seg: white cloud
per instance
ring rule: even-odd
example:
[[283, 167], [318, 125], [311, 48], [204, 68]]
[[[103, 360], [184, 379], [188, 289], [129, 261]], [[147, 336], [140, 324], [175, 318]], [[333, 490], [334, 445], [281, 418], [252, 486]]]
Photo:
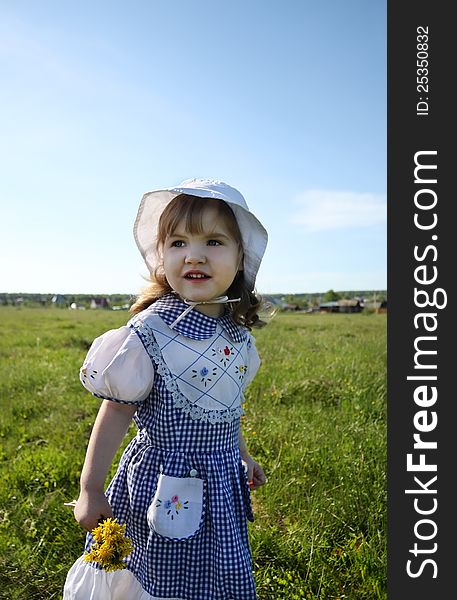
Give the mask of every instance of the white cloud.
[[376, 194], [347, 191], [323, 190], [316, 189], [314, 190], [306, 190], [297, 197], [296, 202], [300, 207], [293, 217], [291, 222], [301, 225], [306, 232], [316, 232], [330, 230], [367, 227], [385, 223], [387, 214], [386, 200], [385, 196]]

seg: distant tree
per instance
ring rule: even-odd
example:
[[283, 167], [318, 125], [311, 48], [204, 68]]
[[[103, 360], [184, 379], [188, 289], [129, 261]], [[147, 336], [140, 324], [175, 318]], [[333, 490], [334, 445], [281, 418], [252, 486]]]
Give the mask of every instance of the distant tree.
[[331, 302], [340, 300], [341, 298], [340, 294], [336, 292], [332, 289], [330, 289], [325, 293], [323, 298], [323, 302]]

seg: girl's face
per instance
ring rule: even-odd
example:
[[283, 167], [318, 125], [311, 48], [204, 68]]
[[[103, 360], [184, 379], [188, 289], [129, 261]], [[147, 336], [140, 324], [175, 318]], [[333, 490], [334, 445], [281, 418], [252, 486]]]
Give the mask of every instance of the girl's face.
[[[186, 231], [185, 222], [180, 221], [174, 231], [166, 237], [163, 247], [163, 264], [166, 277], [172, 289], [185, 299], [193, 301], [207, 301], [226, 294], [237, 273], [242, 267], [242, 253], [236, 240], [214, 206], [208, 206], [203, 209], [201, 230], [198, 234]], [[219, 316], [224, 310], [222, 305], [218, 304], [197, 306], [198, 310], [210, 316]]]

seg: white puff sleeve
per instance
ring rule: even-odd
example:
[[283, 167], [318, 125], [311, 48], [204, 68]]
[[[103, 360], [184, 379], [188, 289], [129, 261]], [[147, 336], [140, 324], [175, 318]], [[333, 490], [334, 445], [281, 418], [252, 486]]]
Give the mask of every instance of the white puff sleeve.
[[256, 346], [255, 338], [249, 333], [247, 344], [248, 351], [247, 358], [247, 370], [246, 375], [243, 381], [242, 390], [245, 391], [248, 386], [252, 381], [257, 373], [258, 370], [261, 363], [261, 360], [257, 351]]
[[129, 326], [123, 326], [118, 329], [110, 330], [94, 340], [80, 370], [80, 380], [84, 387], [95, 396], [111, 400], [128, 403], [140, 403], [148, 396], [152, 388], [154, 373], [152, 362], [136, 333]]

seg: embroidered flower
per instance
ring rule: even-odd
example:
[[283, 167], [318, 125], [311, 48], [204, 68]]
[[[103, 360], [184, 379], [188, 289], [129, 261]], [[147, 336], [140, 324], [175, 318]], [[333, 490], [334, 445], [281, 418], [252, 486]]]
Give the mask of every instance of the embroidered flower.
[[189, 501], [187, 500], [183, 502], [179, 500], [178, 496], [174, 495], [170, 500], [168, 499], [164, 501], [158, 498], [156, 506], [158, 508], [162, 507], [166, 512], [167, 516], [172, 520], [177, 516], [178, 516], [180, 511], [184, 509], [187, 510], [189, 507]]
[[226, 346], [222, 348], [212, 348], [212, 356], [219, 359], [219, 363], [220, 361], [225, 368], [229, 364], [234, 353], [233, 347]]
[[[205, 366], [198, 370], [192, 368], [192, 374], [193, 372], [192, 378], [200, 378], [200, 382], [204, 384], [206, 388], [207, 384], [212, 382], [212, 377], [216, 376], [217, 372], [217, 367], [213, 367], [211, 371]], [[211, 375], [211, 377], [208, 376]]]
[[243, 365], [237, 365], [235, 368], [235, 372], [238, 376], [240, 380], [244, 377], [247, 370], [247, 365], [241, 364]]
[[95, 374], [97, 374], [99, 372], [95, 370], [92, 370], [90, 374], [88, 376], [88, 370], [87, 367], [83, 367], [82, 369], [81, 367], [81, 374], [83, 379], [86, 380], [87, 380], [87, 376], [91, 377], [89, 378], [95, 379], [94, 373]]

